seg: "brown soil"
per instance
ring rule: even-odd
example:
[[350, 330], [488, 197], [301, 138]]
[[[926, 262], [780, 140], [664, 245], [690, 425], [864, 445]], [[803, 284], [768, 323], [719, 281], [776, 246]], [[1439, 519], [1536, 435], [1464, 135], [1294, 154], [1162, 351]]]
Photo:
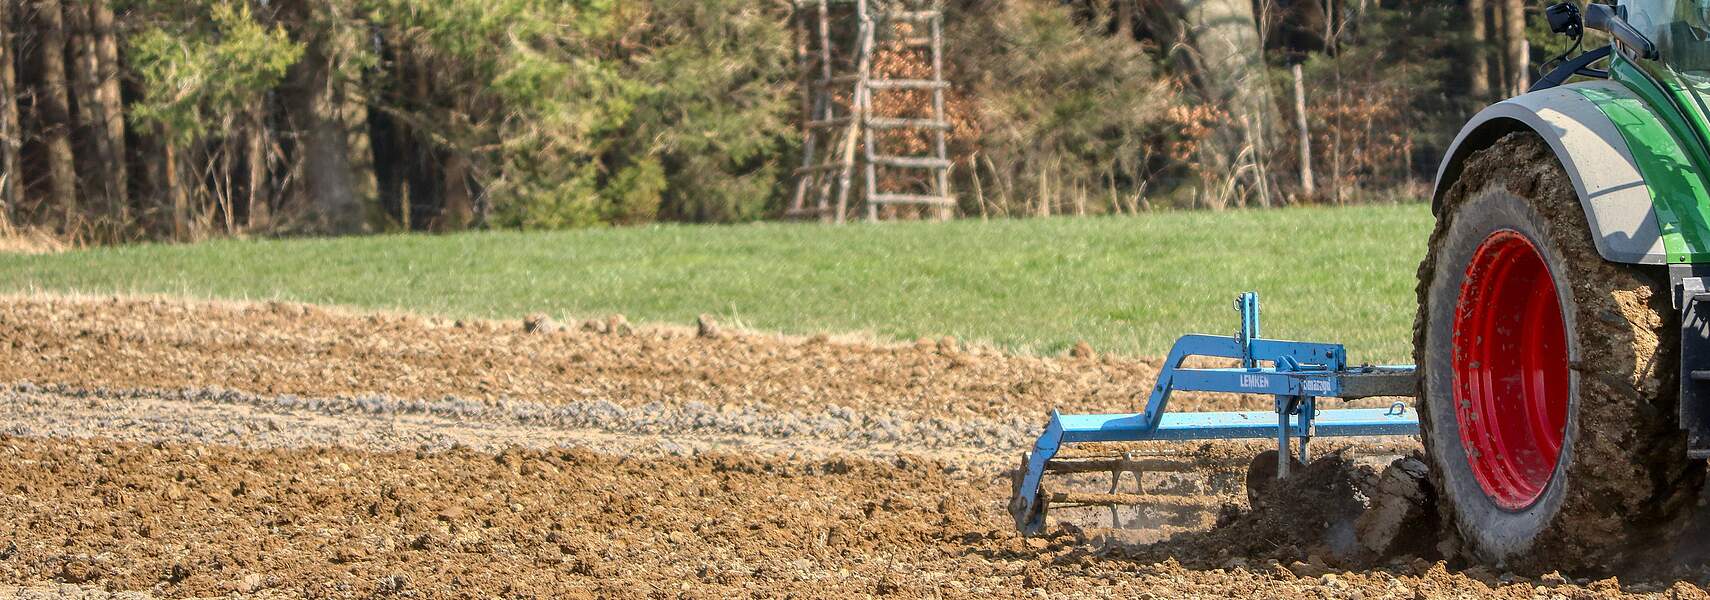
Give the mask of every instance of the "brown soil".
[[1353, 531], [1354, 522], [1366, 508], [1366, 499], [1373, 495], [1377, 474], [1370, 466], [1354, 464], [1333, 454], [1318, 459], [1261, 492], [1266, 497], [1252, 510], [1228, 515], [1220, 525], [1202, 534], [1186, 534], [1158, 547], [1145, 549], [1147, 553], [1165, 552], [1174, 554], [1173, 547], [1184, 544], [1194, 548], [1215, 548], [1235, 556], [1273, 558], [1286, 562], [1311, 559], [1321, 565], [1330, 560], [1340, 565], [1359, 565], [1360, 558]]
[[[1477, 572], [1452, 572], [1433, 562], [1351, 573], [1307, 562], [1220, 559], [1207, 548], [1181, 548], [1182, 558], [1119, 559], [1070, 535], [1026, 541], [1013, 534], [992, 499], [1004, 493], [1002, 483], [958, 479], [933, 462], [807, 461], [732, 455], [650, 460], [623, 459], [580, 451], [511, 451], [495, 455], [464, 450], [436, 454], [368, 453], [337, 449], [254, 451], [218, 446], [149, 445], [45, 439], [0, 439], [0, 511], [10, 517], [0, 522], [0, 579], [13, 582], [56, 581], [175, 597], [261, 591], [314, 598], [386, 595], [514, 597], [641, 596], [677, 597], [894, 595], [901, 597], [1014, 597], [1037, 591], [1055, 596], [1198, 597], [1532, 597], [1535, 593], [1622, 598], [1622, 585], [1614, 579], [1582, 586], [1554, 579], [1528, 580]], [[1704, 593], [1684, 584], [1628, 586], [1628, 592]]]
[[[906, 408], [924, 417], [1020, 417], [1041, 421], [1052, 407], [1078, 412], [1112, 412], [1137, 409], [1156, 374], [1156, 361], [1105, 356], [1097, 359], [1024, 357], [947, 344], [879, 345], [728, 332], [699, 338], [691, 328], [640, 328], [630, 335], [587, 332], [582, 327], [565, 327], [546, 334], [526, 332], [522, 321], [454, 321], [393, 314], [356, 313], [292, 304], [187, 304], [165, 300], [12, 298], [0, 303], [0, 380], [137, 388], [223, 387], [256, 393], [319, 396], [371, 393], [420, 398], [448, 395], [478, 399], [512, 398], [549, 402], [603, 398], [627, 407], [655, 402], [758, 403], [781, 409], [823, 409], [832, 404], [852, 409]], [[1183, 397], [1174, 406], [1194, 410], [1214, 402], [1226, 407], [1232, 399]], [[1269, 408], [1267, 401], [1250, 404], [1253, 409]]]
[[[1015, 441], [950, 436], [915, 454], [908, 443], [871, 447], [816, 428], [787, 434], [712, 432], [674, 421], [640, 432], [553, 421], [538, 408], [600, 399], [625, 408], [631, 421], [693, 405], [766, 405], [778, 419], [839, 408], [918, 415], [923, 435], [1007, 422], [1032, 432], [1052, 405], [1079, 411], [1123, 410], [1148, 388], [1154, 369], [1146, 360], [1014, 357], [942, 343], [896, 346], [640, 327], [629, 334], [596, 334], [539, 320], [528, 334], [521, 322], [466, 324], [282, 305], [203, 304], [121, 299], [12, 298], [0, 301], [0, 480], [0, 595], [87, 595], [126, 590], [167, 597], [237, 594], [324, 597], [796, 596], [1013, 597], [1025, 595], [1147, 597], [1620, 597], [1633, 594], [1701, 596], [1698, 571], [1624, 582], [1515, 577], [1398, 554], [1375, 562], [1340, 558], [1311, 531], [1317, 512], [1230, 515], [1225, 527], [1151, 544], [1068, 524], [1044, 539], [1019, 539], [1005, 511]], [[1254, 451], [1249, 444], [1213, 444], [1183, 449], [1206, 477], [1231, 476], [1229, 465]], [[1299, 489], [1279, 497], [1329, 505], [1347, 494]], [[1228, 397], [1183, 402], [1194, 409], [1234, 409]], [[1329, 482], [1356, 472], [1345, 465], [1323, 471]], [[1185, 484], [1184, 493], [1220, 492]]]

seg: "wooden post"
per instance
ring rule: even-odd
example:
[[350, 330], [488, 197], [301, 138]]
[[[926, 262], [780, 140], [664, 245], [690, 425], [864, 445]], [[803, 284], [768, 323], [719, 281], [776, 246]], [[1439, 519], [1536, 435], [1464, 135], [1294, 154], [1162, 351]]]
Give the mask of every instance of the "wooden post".
[[1292, 66], [1294, 93], [1294, 102], [1299, 141], [1300, 178], [1303, 194], [1310, 197], [1315, 195], [1315, 185], [1313, 177], [1311, 158], [1311, 141], [1306, 110], [1302, 66], [1298, 63]]

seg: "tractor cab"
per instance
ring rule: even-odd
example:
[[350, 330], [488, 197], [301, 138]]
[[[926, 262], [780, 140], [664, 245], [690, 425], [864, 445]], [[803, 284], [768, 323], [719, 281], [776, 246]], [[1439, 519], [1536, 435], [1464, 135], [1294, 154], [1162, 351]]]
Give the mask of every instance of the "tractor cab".
[[1655, 59], [1630, 61], [1652, 78], [1679, 93], [1679, 100], [1689, 104], [1698, 115], [1710, 114], [1706, 99], [1710, 94], [1710, 0], [1633, 0], [1622, 3], [1616, 10], [1618, 16], [1625, 12], [1625, 22], [1652, 44], [1655, 50]]
[[1659, 56], [1655, 64], [1657, 71], [1701, 80], [1710, 78], [1710, 0], [1630, 0], [1619, 5], [1616, 10], [1618, 16], [1624, 12], [1626, 22], [1647, 39], [1653, 43]]

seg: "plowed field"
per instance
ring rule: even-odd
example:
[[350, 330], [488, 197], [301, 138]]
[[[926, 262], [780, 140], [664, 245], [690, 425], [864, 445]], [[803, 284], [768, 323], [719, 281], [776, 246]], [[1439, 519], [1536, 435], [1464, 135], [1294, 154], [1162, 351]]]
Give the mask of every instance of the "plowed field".
[[[1004, 508], [1010, 493], [1009, 472], [1051, 409], [1100, 412], [1133, 409], [1157, 372], [1155, 361], [1085, 354], [1056, 358], [1013, 356], [941, 339], [894, 346], [832, 337], [795, 338], [614, 323], [459, 322], [278, 304], [211, 304], [155, 300], [13, 297], [0, 300], [0, 595], [110, 597], [817, 597], [1426, 598], [1449, 597], [1703, 597], [1704, 571], [1687, 564], [1628, 574], [1515, 574], [1463, 568], [1424, 542], [1409, 552], [1355, 558], [1333, 547], [1335, 522], [1310, 506], [1291, 513], [1248, 512], [1246, 497], [1227, 474], [1241, 472], [1258, 444], [1219, 444], [1153, 448], [1183, 461], [1182, 473], [1149, 473], [1148, 485], [1199, 500], [1205, 509], [1154, 523], [1143, 510], [1115, 520], [1149, 528], [1113, 530], [1103, 508], [1066, 512], [1047, 538], [1020, 538]], [[1385, 459], [1415, 451], [1412, 440], [1380, 440], [1324, 450], [1342, 464], [1326, 482], [1372, 475]], [[1213, 396], [1181, 400], [1185, 409], [1234, 409], [1239, 400]]]

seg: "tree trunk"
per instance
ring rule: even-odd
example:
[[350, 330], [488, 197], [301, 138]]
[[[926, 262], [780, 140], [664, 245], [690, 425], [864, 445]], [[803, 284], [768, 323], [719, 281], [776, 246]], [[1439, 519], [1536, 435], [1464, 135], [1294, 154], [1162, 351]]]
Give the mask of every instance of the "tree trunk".
[[120, 162], [110, 146], [111, 138], [105, 129], [110, 122], [105, 113], [106, 106], [99, 99], [101, 83], [98, 71], [97, 38], [94, 34], [88, 4], [79, 0], [68, 3], [63, 7], [71, 58], [70, 70], [76, 102], [76, 121], [88, 134], [88, 145], [84, 149], [93, 151], [91, 155], [84, 155], [81, 173], [88, 177], [85, 187], [85, 199], [99, 198], [103, 200], [99, 210], [99, 222], [103, 229], [114, 225], [109, 218], [117, 214], [119, 191], [110, 170]]
[[1324, 50], [1327, 55], [1332, 56], [1338, 55], [1337, 48], [1336, 16], [1334, 0], [1324, 0]]
[[1467, 6], [1472, 43], [1470, 44], [1468, 60], [1469, 94], [1476, 105], [1482, 105], [1490, 101], [1490, 73], [1487, 50], [1488, 46], [1487, 18], [1488, 8], [1486, 0], [1468, 0]]
[[14, 64], [17, 58], [14, 23], [16, 0], [0, 0], [0, 234], [11, 230], [15, 210], [21, 198], [22, 177], [20, 155], [22, 136], [17, 103], [17, 79]]
[[191, 241], [191, 228], [188, 199], [179, 179], [178, 164], [175, 146], [169, 131], [162, 130], [163, 150], [162, 180], [168, 201], [170, 202], [173, 228], [173, 238], [178, 241]]
[[1207, 145], [1205, 156], [1213, 172], [1232, 173], [1237, 166], [1229, 164], [1230, 158], [1240, 156], [1248, 149], [1255, 168], [1269, 157], [1259, 156], [1259, 151], [1270, 146], [1270, 135], [1262, 124], [1278, 122], [1274, 117], [1278, 112], [1269, 93], [1269, 86], [1265, 79], [1262, 46], [1251, 2], [1247, 0], [1203, 0], [1188, 7], [1187, 20], [1193, 33], [1194, 45], [1201, 57], [1202, 80], [1206, 88], [1207, 96], [1228, 112], [1229, 117]]
[[[1339, 206], [1345, 204], [1345, 185], [1346, 181], [1343, 156], [1343, 138], [1342, 133], [1345, 128], [1339, 114], [1336, 123], [1331, 126], [1331, 133], [1330, 140], [1332, 160], [1331, 170], [1333, 191], [1335, 204]], [[1336, 106], [1345, 106], [1342, 83], [1339, 72], [1335, 88]]]
[[258, 107], [251, 111], [246, 139], [245, 158], [247, 166], [247, 229], [252, 232], [265, 231], [271, 225], [271, 196], [268, 177], [266, 137], [266, 120], [262, 109]]
[[1131, 41], [1135, 38], [1133, 32], [1134, 10], [1134, 0], [1111, 0], [1115, 4], [1116, 36], [1119, 39]]
[[116, 214], [122, 226], [128, 226], [130, 221], [128, 162], [126, 132], [120, 83], [120, 69], [115, 16], [107, 0], [90, 0], [90, 13], [96, 45], [96, 72], [99, 84], [96, 100], [102, 107], [102, 114], [106, 121], [103, 129], [107, 137], [105, 144], [107, 151], [113, 158], [112, 163], [106, 166], [111, 197], [117, 204]]
[[1506, 60], [1509, 79], [1506, 83], [1508, 95], [1513, 96], [1524, 93], [1529, 86], [1529, 47], [1525, 32], [1525, 0], [1503, 0], [1503, 23]]
[[347, 140], [337, 109], [342, 101], [336, 84], [330, 74], [330, 64], [324, 53], [312, 43], [302, 59], [294, 66], [291, 88], [284, 98], [300, 136], [296, 159], [302, 162], [304, 183], [298, 205], [317, 229], [325, 233], [346, 234], [361, 232], [364, 220], [361, 206], [356, 196]]
[[37, 0], [36, 10], [41, 46], [41, 93], [39, 97], [43, 139], [46, 147], [50, 189], [49, 200], [62, 214], [64, 231], [71, 234], [78, 224], [77, 186], [74, 159], [70, 139], [72, 126], [64, 60], [66, 41], [61, 3], [57, 0]]
[[356, 194], [354, 176], [346, 131], [338, 111], [344, 102], [343, 83], [332, 71], [335, 42], [329, 32], [317, 30], [313, 24], [322, 8], [320, 2], [306, 0], [282, 5], [279, 17], [293, 33], [293, 38], [305, 45], [303, 57], [291, 67], [281, 93], [282, 103], [298, 136], [293, 158], [303, 183], [298, 189], [297, 209], [302, 212], [309, 225], [323, 233], [340, 234], [358, 233], [363, 229], [365, 220], [362, 206]]
[[472, 198], [467, 183], [469, 168], [468, 159], [459, 152], [452, 150], [444, 153], [443, 168], [444, 173], [443, 196], [443, 207], [435, 229], [442, 231], [459, 231], [467, 228], [473, 220], [474, 214]]
[[[425, 230], [439, 226], [436, 222], [444, 208], [443, 185], [447, 180], [437, 156], [442, 153], [433, 140], [415, 127], [409, 127], [403, 141], [407, 156], [408, 190], [407, 205], [409, 209], [408, 222]], [[412, 101], [409, 107], [420, 115], [433, 115], [436, 111], [431, 107], [433, 66], [426, 55], [418, 51], [411, 51], [408, 60], [408, 82], [405, 89], [409, 89]]]
[[1304, 196], [1311, 197], [1315, 195], [1315, 184], [1313, 179], [1310, 138], [1306, 109], [1302, 66], [1297, 63], [1292, 68], [1294, 95], [1294, 103], [1298, 133], [1298, 138], [1301, 186]]

